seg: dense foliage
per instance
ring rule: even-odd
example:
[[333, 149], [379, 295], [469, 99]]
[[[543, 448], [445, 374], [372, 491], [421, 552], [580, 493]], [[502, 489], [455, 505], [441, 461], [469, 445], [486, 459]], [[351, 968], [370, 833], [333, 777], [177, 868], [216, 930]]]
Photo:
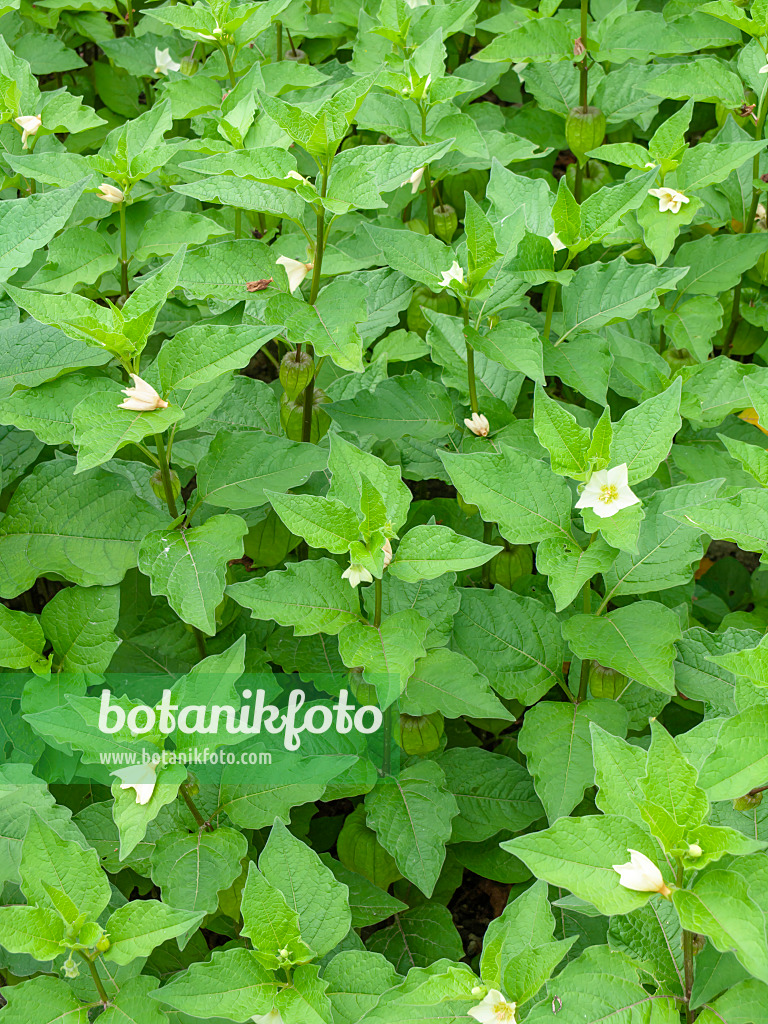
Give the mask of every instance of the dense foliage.
[[[0, 962], [3, 1024], [179, 1024], [252, 1020], [263, 1024], [538, 1023], [765, 1024], [768, 1020], [768, 698], [768, 579], [758, 560], [768, 549], [768, 156], [768, 3], [684, 0], [292, 0], [172, 2], [134, 10], [127, 0], [0, 0], [0, 281], [0, 667]], [[255, 688], [282, 709], [297, 686], [320, 716], [343, 697], [382, 713], [379, 731], [305, 731], [292, 750], [279, 733], [198, 735], [137, 725], [140, 706], [169, 688], [176, 705], [244, 707]], [[255, 755], [256, 765], [155, 763], [114, 770], [102, 757], [195, 751], [205, 746]], [[127, 724], [108, 734], [98, 724], [104, 687]]]

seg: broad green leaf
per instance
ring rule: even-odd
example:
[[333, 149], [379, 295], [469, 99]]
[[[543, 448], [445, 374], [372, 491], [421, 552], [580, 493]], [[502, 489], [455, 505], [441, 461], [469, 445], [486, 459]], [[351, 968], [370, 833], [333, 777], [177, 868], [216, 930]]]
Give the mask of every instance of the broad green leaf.
[[348, 552], [351, 544], [359, 539], [362, 527], [354, 512], [337, 499], [308, 494], [281, 494], [265, 489], [264, 494], [282, 521], [293, 534], [304, 538], [310, 547], [323, 548], [335, 554], [344, 554]]
[[181, 619], [211, 635], [216, 633], [215, 612], [223, 597], [226, 580], [226, 562], [242, 556], [242, 539], [247, 532], [247, 524], [238, 515], [212, 516], [197, 527], [187, 527], [183, 523], [174, 528], [158, 529], [146, 535], [141, 544], [138, 557], [138, 568], [150, 578], [152, 594], [164, 594]]
[[543, 701], [527, 711], [522, 729], [519, 734], [519, 748], [524, 754], [538, 794], [550, 823], [569, 814], [582, 799], [586, 789], [594, 784], [594, 769], [590, 730], [591, 723], [595, 723], [616, 736], [626, 732], [627, 720], [625, 709], [617, 702], [598, 699], [589, 699], [576, 705], [566, 702]]
[[45, 962], [57, 957], [64, 949], [64, 922], [57, 912], [42, 907], [13, 905], [0, 907], [0, 942], [7, 952], [26, 954], [37, 960]]
[[681, 245], [674, 257], [674, 266], [687, 269], [685, 276], [680, 281], [680, 292], [692, 295], [716, 295], [735, 286], [744, 272], [753, 267], [768, 247], [768, 236], [764, 233], [756, 233], [745, 236], [723, 235], [707, 235]]
[[561, 611], [572, 603], [588, 581], [599, 573], [605, 574], [612, 566], [616, 559], [618, 552], [608, 544], [600, 535], [583, 551], [573, 539], [548, 538], [537, 546], [536, 562], [537, 570], [547, 576], [549, 589], [555, 599], [556, 611]]
[[641, 601], [623, 607], [599, 617], [579, 614], [573, 616], [563, 625], [563, 633], [575, 654], [582, 659], [593, 659], [653, 689], [675, 694], [673, 665], [675, 654], [674, 642], [682, 637], [678, 615], [665, 606], [651, 601]]
[[455, 798], [446, 787], [445, 774], [436, 762], [423, 761], [414, 766], [403, 770], [398, 777], [383, 777], [365, 801], [367, 823], [376, 833], [383, 847], [393, 856], [400, 871], [428, 897], [432, 896], [445, 856], [445, 844], [451, 837], [451, 823], [459, 809]]
[[715, 498], [694, 506], [666, 512], [670, 518], [696, 528], [713, 538], [731, 541], [746, 550], [768, 554], [765, 530], [768, 526], [768, 491], [750, 489], [728, 498]]
[[453, 647], [484, 669], [492, 686], [504, 697], [512, 697], [527, 705], [533, 704], [562, 679], [563, 648], [560, 624], [554, 614], [534, 599], [520, 596], [497, 586], [491, 591], [478, 588], [461, 589], [461, 608], [455, 620], [452, 642]]
[[45, 646], [45, 636], [39, 620], [33, 615], [25, 612], [9, 610], [5, 605], [0, 605], [0, 665], [12, 669], [24, 669], [34, 666], [44, 666], [46, 661], [42, 653]]
[[529, 543], [553, 537], [564, 541], [570, 539], [571, 493], [565, 481], [557, 477], [549, 467], [506, 445], [501, 445], [501, 452], [492, 454], [463, 454], [441, 453], [441, 457], [452, 482], [465, 501], [477, 505], [486, 521], [496, 522], [503, 537], [514, 544]]
[[270, 1013], [279, 987], [274, 974], [259, 963], [253, 953], [243, 948], [233, 948], [226, 950], [215, 950], [209, 961], [195, 963], [151, 996], [166, 1005], [185, 1013], [200, 1013], [233, 1021], [242, 1021], [254, 1016]]
[[341, 430], [353, 432], [360, 436], [373, 435], [382, 440], [410, 437], [415, 440], [432, 442], [447, 435], [454, 429], [455, 423], [451, 404], [446, 388], [414, 372], [407, 375], [386, 379], [369, 391], [360, 392], [355, 397], [330, 403], [325, 409]]
[[403, 481], [398, 467], [387, 465], [384, 461], [346, 441], [340, 434], [334, 432], [331, 436], [327, 467], [334, 476], [327, 496], [339, 499], [350, 508], [361, 511], [364, 476], [382, 496], [393, 530], [397, 530], [405, 522], [412, 495]]
[[535, 330], [526, 322], [513, 320], [500, 323], [486, 334], [482, 334], [470, 326], [466, 327], [464, 332], [467, 340], [475, 350], [493, 360], [511, 372], [524, 374], [539, 383], [544, 383], [542, 342]]
[[300, 562], [285, 569], [229, 586], [226, 592], [239, 604], [250, 609], [256, 619], [272, 619], [284, 626], [293, 626], [295, 635], [302, 636], [318, 633], [337, 634], [343, 627], [359, 618], [359, 599], [356, 589], [341, 577], [340, 566], [330, 558]]
[[162, 524], [163, 515], [148, 503], [136, 497], [128, 481], [99, 469], [84, 476], [74, 476], [72, 459], [44, 462], [23, 480], [15, 492], [0, 527], [0, 595], [11, 597], [28, 589], [39, 575], [53, 571], [82, 586], [107, 586], [120, 582], [128, 569], [136, 565], [139, 545], [146, 534]]
[[458, 572], [474, 568], [485, 563], [499, 551], [496, 547], [456, 533], [446, 526], [426, 524], [412, 528], [399, 543], [389, 568], [392, 575], [406, 582], [434, 579], [448, 572]]
[[592, 752], [595, 772], [595, 783], [598, 788], [595, 805], [604, 813], [610, 815], [620, 815], [644, 826], [644, 822], [638, 810], [638, 804], [645, 797], [639, 785], [646, 774], [647, 754], [643, 748], [636, 746], [604, 729], [596, 721], [590, 724]]
[[[427, 968], [437, 960], [444, 959], [456, 961], [460, 959], [463, 947], [460, 936], [454, 924], [450, 911], [442, 904], [428, 901], [420, 904], [397, 916], [394, 924], [387, 928], [376, 931], [368, 942], [368, 949], [383, 954], [399, 972], [408, 972], [412, 967]], [[392, 1021], [393, 1009], [392, 1005], [383, 1005], [380, 1012], [374, 1009], [369, 1015], [370, 1020], [376, 1024], [388, 1024]], [[409, 1020], [415, 1024], [428, 1019], [429, 1008], [418, 1006], [409, 1006], [409, 1014], [400, 1016], [400, 1020]], [[435, 1010], [442, 1016], [445, 1012], [444, 1007], [439, 1003]]]
[[675, 434], [681, 426], [679, 411], [682, 382], [678, 379], [659, 395], [649, 399], [632, 409], [628, 410], [614, 428], [610, 451], [612, 464], [616, 465], [627, 464], [630, 485], [637, 483], [652, 475], [660, 462], [668, 456]]
[[433, 291], [438, 291], [443, 287], [440, 283], [443, 273], [449, 270], [454, 260], [453, 251], [438, 239], [431, 235], [422, 235], [407, 231], [378, 227], [367, 227], [369, 234], [388, 265], [411, 279], [427, 286]]
[[768, 763], [768, 705], [759, 705], [725, 720], [719, 732], [716, 746], [706, 759], [699, 773], [698, 782], [712, 800], [734, 799], [743, 795], [753, 788], [764, 784]]
[[22, 323], [4, 323], [0, 344], [0, 397], [6, 400], [17, 384], [29, 388], [53, 379], [67, 371], [93, 365], [100, 365], [110, 360], [109, 354], [69, 338], [61, 331], [28, 318]]
[[356, 326], [367, 319], [366, 293], [364, 285], [360, 282], [340, 277], [324, 287], [319, 294], [315, 303], [311, 306], [296, 295], [277, 294], [269, 300], [266, 307], [266, 315], [278, 323], [284, 323], [288, 340], [297, 344], [312, 344], [318, 356], [330, 358], [341, 369], [362, 372], [362, 342]]
[[152, 881], [160, 887], [164, 904], [183, 910], [214, 914], [218, 905], [218, 893], [229, 888], [242, 871], [241, 860], [247, 853], [247, 840], [241, 832], [224, 827], [210, 832], [191, 833], [176, 831], [163, 835], [156, 844], [151, 857]]
[[584, 479], [589, 469], [588, 454], [590, 446], [590, 432], [578, 424], [574, 416], [560, 403], [549, 396], [543, 388], [536, 386], [534, 403], [534, 430], [539, 440], [549, 453], [552, 470], [559, 475], [566, 476], [576, 479]]
[[41, 1024], [88, 1024], [88, 1014], [87, 1007], [80, 1003], [65, 980], [47, 975], [39, 975], [17, 985], [5, 987], [4, 996], [6, 1003], [4, 1010], [4, 1024], [27, 1024], [31, 1019]]
[[40, 621], [46, 636], [53, 646], [56, 666], [61, 672], [87, 678], [102, 675], [107, 669], [114, 653], [121, 642], [114, 632], [119, 617], [120, 593], [118, 587], [70, 587], [59, 591], [43, 608]]
[[170, 404], [168, 408], [145, 412], [117, 408], [124, 398], [116, 388], [114, 391], [102, 391], [89, 395], [73, 410], [74, 442], [78, 449], [78, 463], [76, 473], [81, 473], [109, 461], [118, 450], [125, 445], [138, 443], [149, 434], [162, 434], [184, 416], [183, 409]]
[[347, 950], [336, 954], [322, 974], [328, 985], [328, 993], [333, 1009], [334, 1019], [340, 1024], [354, 1024], [369, 1010], [373, 1010], [379, 1002], [381, 995], [393, 987], [401, 980], [391, 964], [379, 953], [363, 950]]
[[246, 366], [250, 359], [261, 347], [281, 330], [279, 325], [256, 325], [222, 326], [201, 324], [187, 328], [165, 342], [158, 356], [157, 364], [160, 380], [165, 393], [176, 388], [187, 390], [210, 381], [228, 371]]
[[292, 962], [304, 962], [312, 959], [313, 953], [300, 937], [299, 917], [295, 909], [291, 908], [280, 890], [269, 883], [258, 869], [254, 862], [248, 864], [248, 873], [241, 900], [241, 911], [243, 919], [242, 934], [251, 939], [257, 959], [268, 969], [275, 970], [284, 962], [286, 950]]
[[36, 252], [43, 248], [66, 223], [70, 216], [87, 183], [86, 179], [66, 187], [3, 202], [0, 213], [0, 278], [4, 283], [18, 269], [27, 266]]
[[378, 627], [371, 624], [353, 623], [344, 627], [339, 635], [339, 652], [344, 663], [348, 668], [363, 667], [365, 679], [376, 687], [379, 706], [384, 710], [400, 695], [407, 681], [413, 673], [417, 659], [424, 657], [427, 653], [424, 644], [429, 627], [428, 621], [412, 609], [397, 612], [384, 620]]
[[138, 957], [147, 957], [156, 946], [169, 939], [177, 937], [198, 926], [204, 916], [203, 912], [190, 911], [172, 908], [156, 900], [139, 900], [125, 904], [112, 914], [106, 927], [111, 943], [109, 950], [104, 954], [105, 958], [122, 965], [129, 963]]
[[488, 681], [471, 660], [458, 652], [442, 648], [428, 652], [426, 657], [419, 659], [400, 701], [401, 711], [413, 715], [423, 715], [439, 711], [447, 718], [458, 718], [463, 715], [511, 721], [513, 717], [492, 691]]

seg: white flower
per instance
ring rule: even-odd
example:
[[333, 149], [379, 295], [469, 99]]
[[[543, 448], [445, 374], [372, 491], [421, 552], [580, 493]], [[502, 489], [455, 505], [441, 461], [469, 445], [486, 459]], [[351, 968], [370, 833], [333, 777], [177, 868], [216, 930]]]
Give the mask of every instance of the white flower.
[[298, 261], [286, 256], [279, 256], [276, 262], [285, 268], [288, 278], [290, 292], [292, 293], [298, 288], [314, 264]]
[[691, 858], [696, 859], [702, 856], [703, 852], [702, 848], [697, 844], [690, 844], [687, 852], [687, 856]]
[[308, 179], [300, 174], [298, 171], [291, 169], [293, 170], [288, 171], [285, 177], [290, 179], [297, 180], [303, 183], [308, 183]]
[[765, 64], [765, 65], [761, 67], [758, 71], [759, 74], [764, 74], [768, 73], [768, 63]]
[[22, 148], [26, 149], [29, 136], [34, 136], [43, 123], [37, 115], [24, 115], [15, 118], [15, 123], [22, 128]]
[[555, 252], [560, 251], [567, 248], [565, 244], [561, 240], [556, 232], [553, 231], [548, 237], [548, 239], [551, 243]]
[[117, 407], [122, 409], [143, 412], [147, 412], [167, 407], [169, 403], [162, 399], [152, 386], [135, 374], [131, 373], [130, 376], [134, 382], [135, 387], [122, 389], [122, 393], [128, 397]]
[[370, 583], [373, 579], [372, 574], [363, 566], [357, 563], [351, 563], [348, 569], [342, 573], [342, 578], [347, 579], [352, 587], [355, 588], [362, 582]]
[[213, 34], [211, 35], [200, 32], [197, 33], [200, 38], [207, 41], [217, 42], [219, 38], [223, 35], [223, 30], [217, 26], [217, 28], [213, 30]]
[[682, 204], [690, 203], [690, 199], [680, 192], [674, 189], [666, 187], [661, 188], [648, 190], [649, 195], [653, 196], [659, 199], [659, 211], [664, 212], [669, 211], [675, 214], [679, 212]]
[[644, 165], [644, 169], [652, 169], [656, 167], [657, 165], [651, 161], [647, 161]]
[[174, 61], [170, 55], [169, 49], [162, 50], [156, 47], [155, 54], [156, 65], [154, 70], [156, 75], [166, 75], [168, 71], [180, 71], [180, 64]]
[[768, 227], [768, 213], [765, 206], [759, 203], [756, 209], [755, 220], [756, 225], [764, 230]]
[[459, 283], [464, 283], [464, 278], [463, 269], [457, 261], [454, 261], [449, 269], [443, 272], [439, 284], [440, 288], [447, 288], [453, 280]]
[[123, 203], [125, 197], [123, 192], [119, 188], [107, 183], [102, 183], [99, 187], [98, 196], [106, 201], [115, 204]]
[[405, 0], [406, 4], [409, 8], [413, 9], [424, 6], [430, 6], [430, 0]]
[[410, 184], [412, 194], [416, 194], [419, 190], [425, 169], [423, 165], [421, 168], [416, 169], [408, 179], [401, 183], [401, 187]]
[[481, 1024], [516, 1024], [516, 1003], [507, 1001], [500, 991], [491, 989], [480, 1003], [475, 1007], [467, 1011], [468, 1015]]
[[634, 891], [645, 892], [657, 892], [665, 896], [670, 895], [670, 890], [666, 885], [659, 869], [654, 862], [639, 851], [628, 849], [631, 858], [629, 862], [621, 865], [613, 865], [613, 869], [620, 875], [620, 884], [624, 887]]
[[382, 551], [384, 552], [384, 557], [383, 568], [386, 569], [392, 561], [393, 553], [390, 539], [386, 539], [382, 547]]
[[121, 780], [120, 790], [134, 789], [136, 794], [136, 804], [146, 805], [152, 797], [157, 780], [156, 776], [157, 764], [153, 762], [145, 764], [135, 764], [125, 768], [116, 770], [110, 773]]
[[576, 504], [576, 508], [590, 508], [601, 518], [608, 518], [625, 508], [640, 503], [640, 499], [633, 493], [628, 484], [628, 465], [625, 463], [612, 469], [600, 470], [592, 474]]
[[269, 1013], [261, 1015], [252, 1016], [251, 1020], [256, 1024], [283, 1024], [283, 1019], [280, 1013], [277, 1009], [273, 1009]]
[[490, 428], [488, 419], [484, 415], [477, 413], [473, 413], [471, 418], [464, 418], [464, 425], [475, 435], [484, 437], [488, 436]]

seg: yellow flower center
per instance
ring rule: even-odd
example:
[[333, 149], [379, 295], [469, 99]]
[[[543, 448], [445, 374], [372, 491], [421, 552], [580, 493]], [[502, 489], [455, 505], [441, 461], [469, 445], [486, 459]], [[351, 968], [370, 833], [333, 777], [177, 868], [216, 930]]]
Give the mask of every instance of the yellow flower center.
[[606, 485], [601, 488], [599, 499], [603, 504], [609, 504], [617, 500], [619, 496], [618, 488], [614, 485]]
[[499, 1022], [514, 1022], [515, 1018], [515, 1009], [514, 1004], [505, 1002], [501, 1003], [498, 1003], [493, 1006], [493, 1011], [496, 1017]]

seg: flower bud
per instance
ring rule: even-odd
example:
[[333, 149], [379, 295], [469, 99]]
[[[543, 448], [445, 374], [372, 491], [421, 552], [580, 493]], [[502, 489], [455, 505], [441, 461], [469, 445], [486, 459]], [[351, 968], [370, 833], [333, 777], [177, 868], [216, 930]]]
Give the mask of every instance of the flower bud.
[[123, 202], [125, 197], [123, 191], [116, 187], [108, 183], [102, 183], [98, 189], [98, 197], [112, 204], [119, 204]]
[[[151, 475], [150, 480], [151, 489], [156, 496], [164, 501], [166, 497], [161, 470], [157, 470]], [[181, 485], [179, 477], [175, 471], [170, 469], [171, 487], [174, 499], [177, 501], [181, 493]]]
[[657, 892], [666, 897], [670, 895], [671, 891], [665, 883], [662, 875], [656, 864], [639, 851], [628, 849], [630, 856], [630, 861], [621, 865], [613, 865], [613, 870], [620, 874], [620, 884], [627, 889], [642, 892]]
[[287, 352], [283, 357], [280, 365], [279, 378], [285, 392], [289, 400], [294, 401], [306, 388], [314, 376], [314, 362], [311, 356], [304, 351], [300, 353], [296, 352]]
[[532, 549], [527, 545], [516, 545], [508, 549], [503, 549], [491, 559], [489, 568], [490, 574], [490, 582], [510, 589], [515, 580], [532, 572], [533, 566]]
[[75, 979], [79, 977], [80, 973], [78, 966], [70, 953], [70, 955], [63, 965], [63, 970], [64, 976], [68, 979]]
[[105, 933], [102, 936], [96, 944], [95, 948], [99, 953], [103, 953], [109, 950], [111, 944], [109, 939]]
[[617, 699], [628, 685], [627, 677], [614, 669], [603, 666], [593, 661], [590, 666], [589, 677], [589, 684], [591, 695], [597, 698]]
[[697, 859], [702, 856], [703, 852], [702, 848], [697, 844], [694, 843], [689, 845], [687, 853], [688, 858]]
[[733, 809], [741, 811], [751, 810], [761, 804], [763, 799], [763, 792], [748, 793], [741, 797], [737, 798], [733, 801]]
[[434, 208], [435, 231], [438, 237], [448, 245], [451, 241], [458, 226], [458, 218], [455, 209], [449, 205], [442, 205]]
[[666, 361], [673, 373], [677, 373], [681, 369], [686, 366], [696, 365], [696, 360], [687, 349], [668, 348], [662, 354], [662, 358]]
[[182, 75], [191, 76], [195, 74], [199, 67], [199, 61], [189, 55], [181, 57], [179, 70]]
[[490, 431], [490, 425], [488, 419], [483, 414], [477, 413], [473, 413], [471, 417], [464, 419], [464, 424], [471, 433], [477, 436], [483, 437], [487, 437]]
[[[284, 432], [290, 440], [302, 441], [304, 407], [302, 394], [292, 401], [284, 394], [280, 400], [280, 417]], [[321, 389], [315, 388], [313, 395], [313, 402], [310, 441], [315, 444], [327, 433], [331, 422], [330, 418], [322, 407], [328, 401], [328, 397]]]
[[406, 714], [400, 715], [398, 736], [396, 734], [396, 742], [407, 755], [424, 755], [438, 749], [444, 730], [444, 718], [440, 712], [434, 712], [428, 715], [414, 716]]
[[447, 292], [436, 294], [426, 287], [421, 287], [414, 290], [406, 315], [407, 328], [419, 334], [423, 337], [430, 326], [423, 313], [423, 307], [449, 315], [455, 315], [458, 311], [458, 304], [454, 295]]
[[604, 115], [599, 108], [591, 106], [584, 107], [578, 106], [571, 109], [566, 119], [565, 131], [569, 147], [582, 165], [586, 162], [586, 153], [600, 146], [605, 136], [606, 120]]
[[359, 805], [346, 819], [337, 840], [337, 852], [340, 862], [350, 870], [360, 874], [379, 887], [385, 890], [394, 882], [402, 877], [393, 858], [380, 844], [375, 832], [367, 825], [364, 805]]

